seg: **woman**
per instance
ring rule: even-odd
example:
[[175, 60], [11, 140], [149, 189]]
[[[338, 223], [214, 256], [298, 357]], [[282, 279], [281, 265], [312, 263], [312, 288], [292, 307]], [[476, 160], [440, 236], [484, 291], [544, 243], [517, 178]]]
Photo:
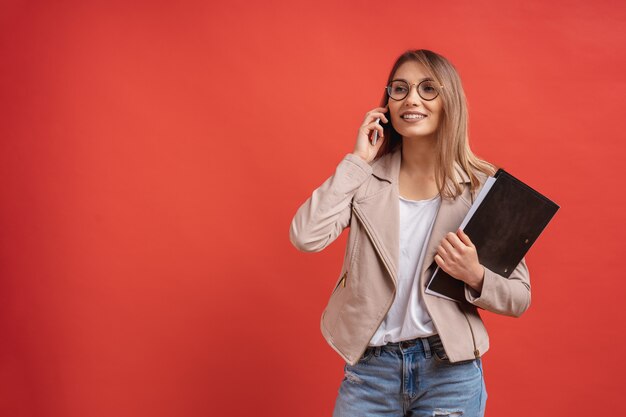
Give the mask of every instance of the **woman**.
[[[391, 70], [381, 105], [368, 112], [359, 130], [353, 152], [345, 156], [332, 176], [325, 181], [297, 211], [290, 228], [290, 241], [301, 251], [314, 252], [324, 249], [349, 225], [350, 229], [342, 270], [321, 319], [321, 330], [327, 341], [346, 362], [345, 373], [335, 405], [334, 416], [483, 416], [487, 396], [482, 371], [481, 356], [489, 349], [489, 338], [476, 308], [518, 318], [530, 305], [530, 281], [524, 259], [507, 279], [482, 266], [472, 241], [458, 228], [487, 176], [495, 172], [495, 167], [473, 155], [468, 145], [466, 100], [458, 73], [446, 58], [429, 50], [414, 50], [401, 54]], [[436, 266], [464, 283], [466, 302], [459, 303], [425, 293], [425, 287]], [[375, 144], [372, 137], [375, 131], [380, 135]]]

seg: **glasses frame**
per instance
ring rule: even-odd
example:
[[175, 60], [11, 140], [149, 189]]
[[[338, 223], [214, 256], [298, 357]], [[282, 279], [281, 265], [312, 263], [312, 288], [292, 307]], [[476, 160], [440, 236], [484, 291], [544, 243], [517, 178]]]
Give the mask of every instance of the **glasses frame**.
[[[427, 82], [437, 83], [431, 79], [425, 79], [417, 83], [410, 83], [406, 81], [402, 80], [392, 80], [389, 85], [385, 86], [385, 90], [389, 99], [396, 101], [401, 101], [405, 99], [410, 93], [412, 86], [415, 85], [419, 97], [423, 100], [427, 101], [431, 101], [435, 99], [439, 96], [440, 92], [439, 90], [435, 96], [435, 97], [429, 99], [423, 97], [420, 93], [419, 87], [422, 83]], [[392, 82], [403, 82], [409, 86], [406, 95], [400, 99], [396, 99], [391, 96], [390, 90]], [[438, 85], [442, 90], [444, 87], [443, 85]]]

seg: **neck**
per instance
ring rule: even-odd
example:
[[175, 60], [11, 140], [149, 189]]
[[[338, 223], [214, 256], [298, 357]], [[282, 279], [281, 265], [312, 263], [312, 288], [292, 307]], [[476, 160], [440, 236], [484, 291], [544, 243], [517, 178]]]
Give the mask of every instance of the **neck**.
[[433, 176], [435, 172], [436, 160], [436, 143], [435, 138], [416, 138], [408, 139], [403, 137], [402, 142], [402, 156], [401, 169], [411, 176]]

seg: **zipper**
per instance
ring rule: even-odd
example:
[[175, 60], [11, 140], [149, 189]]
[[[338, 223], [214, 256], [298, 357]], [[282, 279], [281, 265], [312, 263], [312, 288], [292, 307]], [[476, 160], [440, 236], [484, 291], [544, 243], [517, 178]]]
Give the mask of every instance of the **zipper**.
[[470, 329], [471, 334], [474, 348], [474, 354], [475, 358], [479, 358], [480, 356], [480, 351], [477, 349], [476, 344], [474, 332], [466, 312], [465, 310], [462, 310], [465, 318], [467, 322]]
[[346, 270], [341, 278], [340, 282], [339, 282], [337, 286], [338, 288], [340, 284], [344, 287], [346, 286], [347, 270]]
[[347, 270], [346, 270], [341, 277], [337, 282], [333, 290], [333, 295], [337, 290], [340, 286], [346, 287]]

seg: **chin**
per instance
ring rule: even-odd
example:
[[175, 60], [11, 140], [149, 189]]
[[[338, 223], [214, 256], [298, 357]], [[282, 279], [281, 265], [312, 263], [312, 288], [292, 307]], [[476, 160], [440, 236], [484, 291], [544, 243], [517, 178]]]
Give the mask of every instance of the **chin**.
[[427, 137], [431, 137], [437, 132], [433, 130], [432, 131], [428, 130], [429, 131], [417, 131], [397, 132], [403, 137], [409, 139], [421, 139]]

